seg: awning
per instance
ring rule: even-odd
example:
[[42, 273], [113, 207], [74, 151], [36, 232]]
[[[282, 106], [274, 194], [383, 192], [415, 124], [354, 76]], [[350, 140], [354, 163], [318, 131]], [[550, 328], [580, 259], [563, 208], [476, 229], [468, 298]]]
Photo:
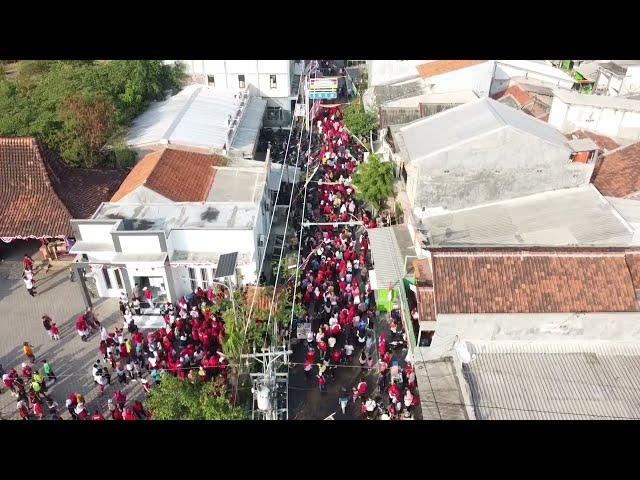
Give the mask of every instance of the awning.
[[392, 227], [383, 227], [367, 230], [371, 245], [371, 251], [374, 263], [374, 269], [376, 273], [377, 286], [379, 289], [386, 288], [391, 284], [395, 287], [403, 277], [403, 268], [404, 258], [401, 253], [393, 231]]

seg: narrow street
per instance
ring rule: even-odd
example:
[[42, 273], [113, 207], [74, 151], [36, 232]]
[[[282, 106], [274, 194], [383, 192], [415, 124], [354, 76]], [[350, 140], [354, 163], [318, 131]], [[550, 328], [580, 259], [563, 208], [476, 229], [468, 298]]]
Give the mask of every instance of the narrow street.
[[[372, 267], [372, 259], [366, 236], [367, 228], [377, 227], [367, 208], [356, 198], [352, 183], [353, 175], [364, 159], [364, 147], [346, 131], [341, 116], [348, 97], [344, 95], [340, 98], [313, 105], [311, 152], [302, 168], [314, 173], [305, 191], [306, 197], [304, 205], [296, 205], [295, 218], [304, 218], [310, 225], [302, 227], [299, 285], [298, 292], [306, 311], [306, 322], [310, 323], [314, 339], [296, 338], [295, 325], [291, 335], [293, 348], [289, 379], [289, 419], [344, 420], [364, 419], [363, 402], [373, 400], [378, 404], [370, 416], [377, 417], [388, 405], [389, 369], [386, 370], [386, 383], [382, 392], [378, 391], [380, 360], [378, 344], [381, 334], [390, 339], [390, 314], [378, 311], [367, 273]], [[319, 371], [322, 365], [320, 344], [329, 341], [333, 336], [336, 346], [326, 348], [327, 369], [323, 377], [327, 380], [323, 391], [320, 387]], [[402, 370], [407, 351], [403, 347], [393, 352], [389, 346], [388, 367], [396, 363]], [[314, 74], [337, 75], [340, 69], [325, 66]], [[360, 394], [354, 403], [354, 391], [362, 380], [367, 384], [366, 392]], [[345, 390], [349, 398], [344, 415], [338, 399]], [[344, 346], [353, 345], [353, 353], [346, 357]], [[309, 358], [316, 353], [311, 368]], [[366, 363], [361, 366], [360, 356]]]

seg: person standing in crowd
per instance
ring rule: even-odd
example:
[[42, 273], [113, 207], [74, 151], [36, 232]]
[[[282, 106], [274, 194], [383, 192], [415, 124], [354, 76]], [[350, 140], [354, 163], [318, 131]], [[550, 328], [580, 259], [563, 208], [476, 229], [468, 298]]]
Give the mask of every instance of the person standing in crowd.
[[33, 365], [36, 361], [36, 358], [33, 352], [33, 348], [31, 344], [29, 342], [25, 341], [24, 343], [23, 341], [23, 352], [25, 356], [29, 359], [29, 360]]
[[35, 290], [35, 283], [31, 274], [27, 275], [23, 274], [23, 280], [25, 284], [25, 286], [30, 296], [34, 297], [37, 293]]
[[53, 380], [53, 381], [57, 382], [57, 378], [50, 365], [46, 359], [43, 359], [43, 373], [47, 378], [49, 380]]
[[42, 316], [43, 324], [44, 327], [46, 331], [50, 338], [51, 339], [53, 340], [53, 335], [51, 331], [52, 319], [46, 314]]

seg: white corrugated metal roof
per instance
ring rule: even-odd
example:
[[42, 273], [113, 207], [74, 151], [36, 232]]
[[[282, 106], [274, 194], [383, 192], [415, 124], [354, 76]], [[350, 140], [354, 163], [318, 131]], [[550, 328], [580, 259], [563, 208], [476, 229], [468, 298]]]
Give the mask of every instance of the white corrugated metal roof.
[[555, 67], [548, 62], [543, 60], [496, 60], [496, 62], [532, 72], [537, 73], [551, 77], [561, 81], [576, 82], [573, 78], [560, 69]]
[[611, 204], [602, 197], [591, 184], [581, 187], [545, 192], [482, 206], [422, 218], [421, 229], [427, 233], [433, 246], [453, 245], [526, 245], [561, 246], [569, 245], [590, 246], [629, 246], [634, 244], [632, 228], [617, 213]]
[[593, 95], [582, 94], [572, 91], [558, 89], [554, 91], [554, 96], [563, 102], [572, 105], [576, 105], [589, 106], [597, 108], [633, 111], [640, 111], [640, 101], [626, 98], [609, 96]]
[[404, 258], [402, 255], [392, 227], [383, 227], [367, 230], [371, 244], [371, 251], [373, 258], [378, 288], [385, 288], [390, 284], [395, 285], [403, 276], [403, 266]]
[[490, 98], [483, 98], [450, 109], [426, 118], [415, 121], [401, 128], [398, 133], [402, 140], [403, 148], [411, 162], [420, 161], [437, 152], [449, 149], [461, 143], [469, 141], [479, 136], [507, 127], [515, 128], [535, 136], [544, 141], [569, 148], [567, 144], [567, 139], [555, 128], [523, 112], [507, 106]]
[[[228, 116], [235, 117], [240, 107], [240, 102], [235, 97], [240, 93], [236, 91], [214, 89], [201, 85], [190, 85], [177, 94], [164, 101], [152, 104], [149, 109], [137, 118], [129, 131], [127, 142], [128, 146], [140, 146], [160, 143], [168, 141], [172, 144], [217, 149], [222, 149], [227, 141], [228, 125]], [[251, 145], [251, 138], [255, 137], [259, 128], [256, 118], [260, 111], [264, 112], [266, 101], [252, 98], [240, 122], [240, 129], [236, 135], [238, 149], [243, 151]]]
[[238, 150], [248, 155], [253, 156], [260, 129], [262, 125], [265, 109], [266, 111], [267, 101], [258, 97], [252, 97], [246, 109], [232, 143], [232, 149]]
[[611, 419], [640, 419], [640, 344], [604, 342], [543, 344], [539, 343], [513, 343], [492, 342], [482, 345], [472, 344], [469, 350], [477, 355], [464, 369], [477, 419], [498, 420]]

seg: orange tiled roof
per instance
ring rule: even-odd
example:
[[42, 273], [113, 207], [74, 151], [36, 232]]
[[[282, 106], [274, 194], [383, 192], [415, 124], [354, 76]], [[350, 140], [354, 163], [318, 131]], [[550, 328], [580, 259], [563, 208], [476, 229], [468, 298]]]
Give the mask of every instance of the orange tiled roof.
[[616, 142], [608, 137], [593, 132], [582, 130], [578, 130], [573, 132], [566, 135], [568, 139], [581, 139], [588, 138], [594, 141], [599, 148], [604, 151], [614, 150], [620, 146]]
[[571, 255], [557, 252], [526, 255], [495, 253], [470, 254], [466, 252], [433, 254], [436, 307], [439, 314], [448, 313], [544, 313], [567, 312], [607, 312], [638, 311], [633, 282], [623, 254]]
[[180, 202], [197, 202], [206, 201], [215, 175], [215, 170], [213, 166], [223, 165], [226, 161], [223, 157], [173, 149], [164, 149], [164, 150], [147, 155], [136, 165], [110, 201], [118, 201], [138, 188], [143, 185], [173, 201]]
[[594, 172], [593, 181], [594, 186], [605, 196], [622, 197], [627, 197], [640, 191], [640, 142], [617, 150], [612, 153], [605, 155], [600, 163]]
[[494, 95], [493, 98], [497, 100], [508, 95], [510, 95], [516, 100], [520, 107], [523, 107], [534, 101], [533, 97], [516, 85], [513, 85], [505, 90]]
[[425, 287], [417, 287], [417, 293], [418, 313], [420, 321], [436, 321], [435, 307], [434, 292], [433, 288]]
[[421, 78], [425, 78], [435, 76], [482, 63], [483, 63], [487, 60], [438, 60], [420, 65], [416, 67]]

